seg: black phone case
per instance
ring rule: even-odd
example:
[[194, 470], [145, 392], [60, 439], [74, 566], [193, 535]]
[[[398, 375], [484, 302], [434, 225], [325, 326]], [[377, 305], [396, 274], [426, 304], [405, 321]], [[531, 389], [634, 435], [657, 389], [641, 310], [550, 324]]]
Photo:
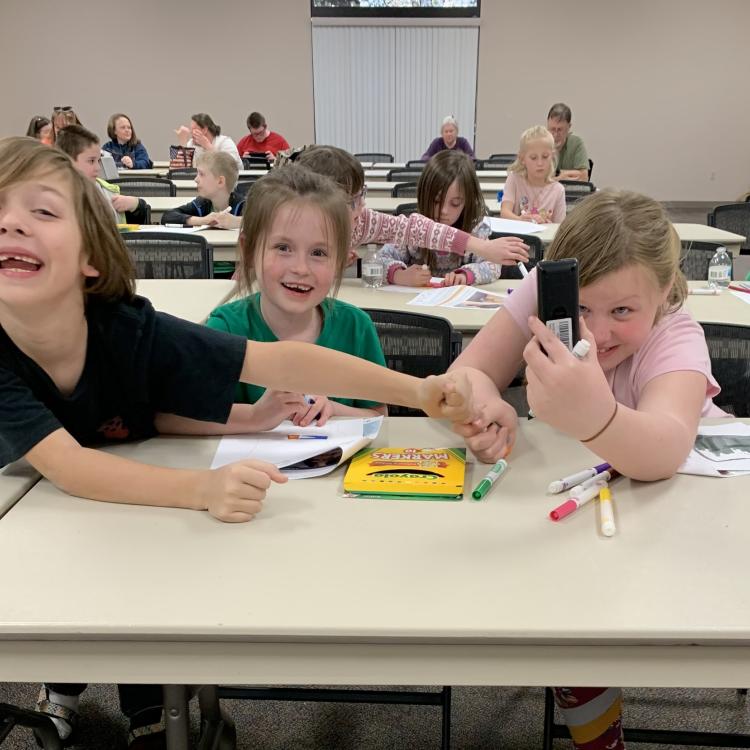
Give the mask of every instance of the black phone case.
[[540, 261], [536, 266], [537, 272], [538, 316], [558, 337], [571, 351], [580, 338], [579, 321], [578, 264], [576, 259], [563, 259], [555, 261]]

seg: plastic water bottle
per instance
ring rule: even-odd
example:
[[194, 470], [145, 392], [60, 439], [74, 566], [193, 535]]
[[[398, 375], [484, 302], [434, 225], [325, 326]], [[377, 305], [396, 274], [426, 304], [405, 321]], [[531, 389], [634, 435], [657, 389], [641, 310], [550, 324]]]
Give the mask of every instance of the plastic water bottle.
[[368, 248], [362, 263], [362, 279], [364, 287], [373, 288], [378, 288], [382, 286], [384, 281], [384, 266], [379, 258], [377, 249], [373, 248]]
[[725, 247], [719, 246], [709, 263], [708, 270], [708, 283], [709, 287], [722, 289], [728, 287], [731, 281], [732, 261]]

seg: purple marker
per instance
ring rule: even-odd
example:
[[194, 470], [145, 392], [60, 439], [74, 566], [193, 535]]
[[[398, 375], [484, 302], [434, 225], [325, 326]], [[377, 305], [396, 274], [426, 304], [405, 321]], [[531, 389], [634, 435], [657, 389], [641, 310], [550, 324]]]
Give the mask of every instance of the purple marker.
[[583, 470], [571, 475], [555, 481], [551, 482], [548, 488], [548, 492], [552, 494], [557, 494], [575, 486], [612, 468], [609, 463], [602, 463], [592, 468]]

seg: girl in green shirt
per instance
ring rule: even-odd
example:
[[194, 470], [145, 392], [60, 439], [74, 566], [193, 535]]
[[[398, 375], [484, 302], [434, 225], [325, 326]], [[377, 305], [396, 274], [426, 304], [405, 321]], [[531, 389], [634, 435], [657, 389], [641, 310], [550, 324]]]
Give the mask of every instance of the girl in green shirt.
[[[351, 227], [347, 197], [330, 179], [314, 173], [301, 165], [290, 164], [271, 173], [256, 184], [244, 214], [240, 238], [240, 283], [248, 296], [221, 306], [212, 312], [207, 321], [207, 326], [264, 342], [292, 340], [317, 344], [386, 365], [375, 327], [368, 315], [358, 308], [328, 296], [332, 288], [337, 290], [346, 263]], [[286, 392], [240, 383], [237, 387], [235, 402], [254, 405], [252, 420], [255, 431], [271, 429], [287, 418], [300, 427], [315, 423], [320, 427], [332, 416], [374, 416], [386, 413], [386, 406], [375, 402]]]

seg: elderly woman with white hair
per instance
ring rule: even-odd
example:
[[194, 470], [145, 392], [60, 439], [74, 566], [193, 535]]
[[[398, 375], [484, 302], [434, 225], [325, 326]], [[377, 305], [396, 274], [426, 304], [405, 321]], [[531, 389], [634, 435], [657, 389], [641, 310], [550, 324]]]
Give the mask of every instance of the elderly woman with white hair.
[[458, 123], [454, 116], [450, 115], [444, 118], [441, 128], [441, 135], [433, 140], [421, 158], [422, 161], [426, 161], [440, 151], [447, 150], [456, 149], [465, 153], [471, 158], [476, 158], [471, 144], [464, 138], [458, 136]]

